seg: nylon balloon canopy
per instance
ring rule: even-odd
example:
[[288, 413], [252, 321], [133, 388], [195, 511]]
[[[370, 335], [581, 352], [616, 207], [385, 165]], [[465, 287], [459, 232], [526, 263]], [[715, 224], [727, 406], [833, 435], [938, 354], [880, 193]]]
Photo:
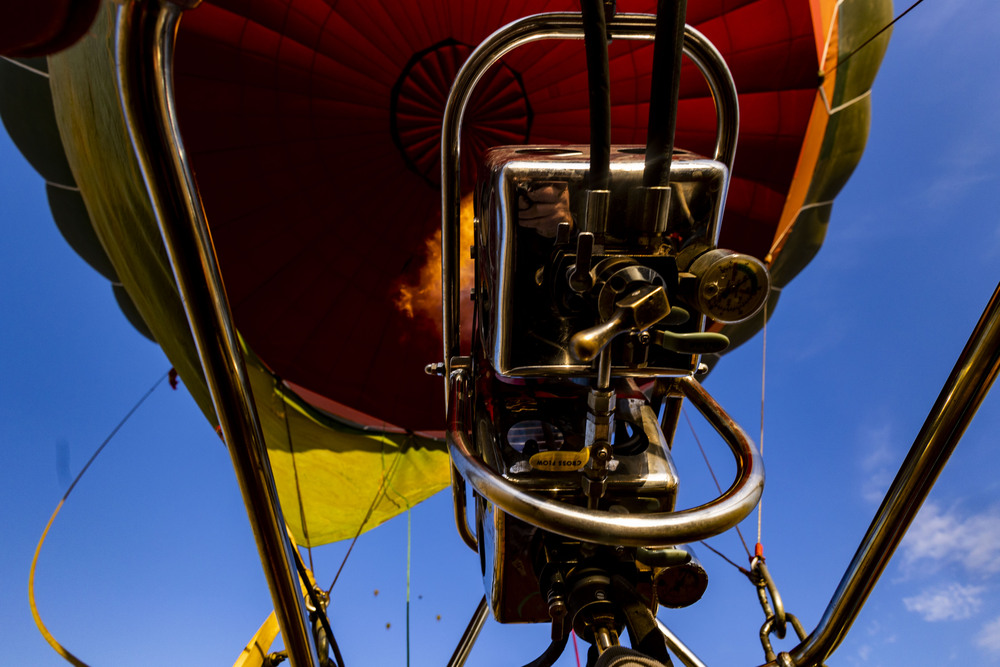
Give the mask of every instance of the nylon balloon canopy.
[[[183, 15], [176, 42], [175, 83], [182, 138], [194, 169], [239, 332], [246, 345], [253, 387], [286, 521], [300, 544], [313, 545], [349, 537], [386, 519], [448, 484], [448, 459], [442, 443], [414, 434], [440, 431], [444, 419], [440, 380], [424, 375], [424, 364], [441, 360], [436, 325], [406, 312], [406, 289], [435, 293], [432, 268], [440, 215], [438, 175], [440, 121], [450, 81], [476, 44], [509, 21], [537, 12], [575, 10], [571, 2], [492, 2], [389, 0], [379, 3], [309, 0], [206, 1]], [[869, 89], [885, 46], [884, 39], [835, 69], [831, 67], [889, 19], [890, 0], [689, 0], [688, 20], [716, 44], [731, 67], [740, 96], [742, 127], [720, 245], [765, 258], [777, 293], [818, 251], [833, 199], [859, 159], [867, 131]], [[214, 412], [119, 107], [111, 44], [115, 3], [106, 1], [97, 23], [78, 45], [49, 59], [48, 72], [0, 61], [0, 86], [13, 90], [31, 69], [40, 77], [28, 107], [17, 93], [0, 96], [4, 121], [22, 151], [31, 155], [47, 137], [59, 136], [72, 173], [59, 192], [78, 201], [52, 208], [64, 230], [76, 224], [93, 230], [89, 253], [103, 250], [123, 288], [115, 292], [126, 309], [145, 322], [210, 420]], [[514, 143], [586, 143], [590, 137], [583, 43], [546, 41], [513, 51], [485, 77], [465, 117], [463, 187], [472, 188], [476, 158], [489, 146]], [[651, 44], [616, 42], [611, 45], [613, 143], [644, 143], [649, 93]], [[715, 108], [694, 66], [684, 67], [676, 145], [709, 154], [715, 135]], [[739, 341], [762, 324], [759, 318], [726, 332]], [[621, 2], [621, 12], [653, 11], [653, 2]], [[58, 130], [44, 127], [46, 115], [29, 107], [50, 104]], [[106, 258], [87, 257], [96, 267]]]
[[[440, 430], [442, 409], [439, 381], [422, 373], [425, 364], [441, 360], [437, 331], [397, 308], [401, 284], [420, 282], [419, 268], [427, 262], [426, 247], [439, 225], [439, 126], [451, 80], [474, 46], [503, 24], [531, 13], [575, 9], [565, 1], [478, 3], [455, 0], [379, 3], [305, 1], [264, 3], [231, 1], [207, 2], [185, 16], [178, 38], [176, 87], [182, 131], [200, 186], [239, 330], [268, 367], [286, 381], [381, 422], [413, 430]], [[729, 62], [741, 97], [741, 131], [722, 244], [764, 258], [771, 250], [804, 143], [819, 85], [819, 60], [827, 38], [815, 13], [829, 10], [833, 3], [802, 0], [755, 0], [712, 2], [691, 0], [688, 20], [715, 42]], [[464, 185], [471, 187], [475, 160], [488, 146], [516, 143], [587, 143], [588, 135], [587, 87], [582, 42], [548, 42], [518, 49], [492, 70], [472, 101], [463, 135]], [[613, 142], [644, 143], [652, 44], [614, 43], [611, 48]], [[677, 146], [709, 153], [715, 133], [714, 106], [694, 66], [684, 69]], [[655, 11], [655, 2], [621, 2], [618, 11]]]

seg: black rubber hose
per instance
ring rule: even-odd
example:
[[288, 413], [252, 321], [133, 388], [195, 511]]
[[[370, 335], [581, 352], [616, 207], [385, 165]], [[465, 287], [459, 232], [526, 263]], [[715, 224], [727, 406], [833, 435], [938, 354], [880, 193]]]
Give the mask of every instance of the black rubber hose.
[[559, 640], [554, 640], [545, 651], [544, 653], [524, 667], [551, 667], [562, 654], [567, 644], [569, 635]]
[[670, 175], [670, 164], [675, 135], [687, 0], [658, 0], [649, 111], [647, 141], [643, 179], [643, 185], [647, 187], [667, 186]]
[[610, 126], [611, 122], [610, 99], [610, 81], [608, 51], [607, 26], [603, 0], [580, 0], [584, 29], [585, 48], [588, 73], [590, 128], [590, 188], [594, 190], [607, 190], [610, 182]]
[[[328, 648], [334, 652], [334, 667], [346, 667], [327, 615], [320, 602], [313, 587], [306, 586], [306, 591], [315, 611], [313, 612], [318, 618], [321, 626], [325, 632]], [[297, 547], [293, 546], [292, 551], [295, 565], [302, 582], [309, 582], [308, 573]], [[330, 661], [328, 655], [325, 650], [319, 657], [324, 666]]]

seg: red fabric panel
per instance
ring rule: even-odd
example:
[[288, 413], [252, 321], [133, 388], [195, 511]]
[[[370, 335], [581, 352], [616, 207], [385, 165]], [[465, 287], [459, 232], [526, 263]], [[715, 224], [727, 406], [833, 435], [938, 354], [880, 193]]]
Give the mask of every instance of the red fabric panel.
[[33, 0], [29, 3], [22, 0], [0, 0], [0, 55], [15, 57], [33, 57], [51, 54], [68, 47], [85, 34], [92, 22], [100, 5], [100, 0]]
[[[424, 364], [441, 359], [437, 331], [400, 314], [393, 304], [401, 276], [416, 280], [428, 239], [439, 226], [439, 125], [445, 97], [456, 69], [472, 48], [500, 26], [527, 13], [577, 9], [577, 0], [470, 2], [463, 0], [387, 0], [381, 3], [310, 0], [216, 0], [185, 14], [178, 37], [176, 79], [180, 126], [197, 175], [238, 326], [254, 352], [281, 377], [376, 418], [413, 430], [438, 429], [443, 412], [439, 379], [423, 375]], [[689, 0], [689, 20], [714, 41], [729, 62], [741, 95], [741, 136], [723, 239], [723, 245], [762, 256], [769, 248], [792, 177], [815, 92], [817, 67], [808, 0]], [[503, 143], [586, 143], [590, 132], [582, 42], [545, 42], [518, 49], [480, 85], [465, 118], [463, 183], [470, 184], [474, 158], [488, 146]], [[652, 46], [616, 41], [611, 45], [614, 143], [644, 143]], [[685, 67], [677, 146], [705, 153], [715, 140], [714, 109], [698, 73]], [[620, 11], [653, 11], [654, 1], [620, 2]]]

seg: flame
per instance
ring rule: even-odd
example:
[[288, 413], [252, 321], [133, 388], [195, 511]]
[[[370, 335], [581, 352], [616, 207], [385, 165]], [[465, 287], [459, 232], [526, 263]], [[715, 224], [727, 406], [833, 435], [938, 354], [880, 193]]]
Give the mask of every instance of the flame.
[[[441, 296], [441, 232], [439, 228], [425, 241], [424, 258], [415, 280], [403, 276], [397, 284], [398, 293], [394, 301], [397, 308], [408, 317], [423, 325], [433, 327], [437, 335], [441, 334], [442, 301]], [[474, 266], [467, 250], [473, 243], [473, 221], [474, 217], [473, 200], [471, 193], [462, 198], [460, 210], [461, 219], [459, 244], [460, 250], [460, 311], [462, 332], [467, 335], [472, 330], [472, 310], [469, 298], [474, 279]]]

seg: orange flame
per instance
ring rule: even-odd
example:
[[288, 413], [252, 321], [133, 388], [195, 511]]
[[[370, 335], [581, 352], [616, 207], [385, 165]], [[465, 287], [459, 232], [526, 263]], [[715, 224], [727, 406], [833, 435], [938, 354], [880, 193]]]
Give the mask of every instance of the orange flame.
[[[438, 228], [425, 242], [425, 257], [414, 282], [405, 278], [400, 278], [395, 304], [400, 311], [416, 322], [433, 327], [437, 334], [441, 334], [442, 301], [441, 296], [441, 232]], [[460, 309], [463, 338], [467, 340], [472, 328], [472, 310], [469, 298], [474, 279], [474, 266], [466, 250], [473, 244], [473, 223], [474, 215], [472, 194], [464, 196], [461, 203], [460, 250]]]

